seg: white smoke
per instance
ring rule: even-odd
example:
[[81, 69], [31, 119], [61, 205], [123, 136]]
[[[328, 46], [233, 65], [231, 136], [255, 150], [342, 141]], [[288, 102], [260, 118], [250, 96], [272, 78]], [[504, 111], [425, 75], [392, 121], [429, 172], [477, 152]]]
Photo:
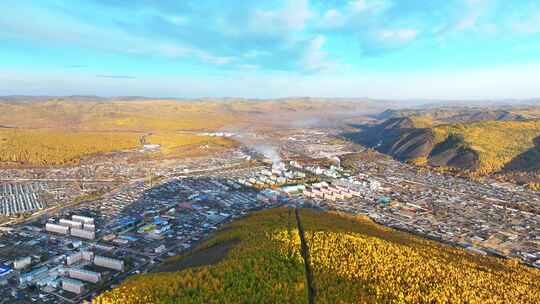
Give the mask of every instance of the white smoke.
[[253, 148], [252, 149], [261, 154], [272, 161], [273, 167], [274, 167], [278, 168], [282, 166], [282, 161], [279, 153], [276, 149], [275, 147], [265, 144], [255, 144], [249, 147]]
[[266, 142], [266, 139], [259, 137], [256, 134], [236, 132], [234, 138], [236, 140], [240, 142], [247, 147], [258, 153], [263, 155], [266, 158], [272, 161], [273, 167], [278, 168], [282, 167], [283, 165], [281, 157], [278, 148]]

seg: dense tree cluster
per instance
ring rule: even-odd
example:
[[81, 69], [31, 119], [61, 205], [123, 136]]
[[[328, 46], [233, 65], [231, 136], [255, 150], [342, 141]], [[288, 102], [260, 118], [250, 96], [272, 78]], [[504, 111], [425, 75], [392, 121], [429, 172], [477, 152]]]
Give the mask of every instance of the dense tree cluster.
[[[540, 271], [525, 267], [514, 261], [482, 256], [379, 226], [367, 219], [303, 209], [301, 213], [302, 224], [304, 228], [313, 272], [316, 302], [321, 303], [538, 303], [540, 299]], [[300, 251], [300, 242], [293, 212], [289, 209], [274, 209], [257, 213], [229, 225], [197, 250], [209, 249], [214, 245], [236, 239], [241, 241], [222, 261], [216, 264], [174, 272], [138, 276], [124, 283], [119, 287], [98, 297], [95, 303], [303, 303], [307, 302], [306, 276]], [[171, 263], [184, 257], [172, 258]]]
[[107, 132], [68, 132], [60, 130], [32, 130], [10, 129], [0, 129], [0, 162], [16, 163], [42, 166], [49, 165], [62, 165], [70, 163], [77, 163], [82, 157], [98, 153], [102, 153], [120, 150], [133, 149], [139, 146], [138, 139], [139, 135], [135, 133]]
[[[137, 276], [125, 282], [119, 287], [96, 298], [94, 302], [99, 304], [114, 303], [276, 303], [305, 303], [305, 281], [304, 268], [297, 249], [298, 242], [281, 242], [274, 233], [285, 231], [289, 238], [294, 237], [295, 217], [289, 210], [277, 209], [256, 214], [228, 226], [215, 237], [195, 250], [193, 255], [202, 250], [211, 250], [212, 246], [233, 240], [240, 240], [240, 243], [230, 250], [226, 258], [217, 264], [188, 269], [178, 272], [152, 274]], [[166, 261], [172, 264], [183, 256]]]
[[469, 147], [478, 153], [480, 162], [478, 173], [485, 174], [498, 171], [518, 156], [535, 146], [534, 140], [540, 137], [540, 120], [529, 120], [525, 121], [483, 121], [472, 123], [462, 124], [440, 125], [433, 128], [436, 143], [442, 142], [449, 136], [453, 134], [461, 136]]
[[[8, 163], [38, 166], [76, 164], [84, 157], [97, 154], [125, 150], [141, 149], [140, 139], [143, 133], [114, 131], [108, 132], [94, 132], [50, 130], [6, 129], [0, 129], [0, 163]], [[198, 155], [216, 149], [233, 146], [235, 142], [225, 138], [194, 135], [188, 133], [166, 132], [158, 132], [146, 137], [147, 142], [162, 145], [161, 154], [167, 156], [173, 156]]]
[[318, 213], [304, 209], [303, 216], [306, 233], [319, 302], [330, 303], [346, 298], [348, 302], [359, 302], [367, 299], [371, 302], [384, 303], [538, 303], [540, 299], [540, 271], [523, 266], [512, 260], [504, 261], [496, 258], [480, 256], [458, 249], [378, 226], [365, 219], [338, 215], [321, 217]]

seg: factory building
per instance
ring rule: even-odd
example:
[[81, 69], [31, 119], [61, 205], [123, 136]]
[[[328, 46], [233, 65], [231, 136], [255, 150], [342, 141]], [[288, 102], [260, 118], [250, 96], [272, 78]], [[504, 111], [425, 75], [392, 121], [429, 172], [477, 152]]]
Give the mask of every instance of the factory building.
[[31, 257], [22, 257], [24, 258], [20, 258], [14, 261], [13, 265], [15, 269], [19, 270], [25, 268], [31, 264]]
[[102, 256], [95, 256], [94, 261], [95, 265], [115, 270], [120, 271], [124, 271], [124, 261], [117, 259], [110, 258]]
[[85, 222], [83, 229], [89, 231], [95, 231], [95, 225], [93, 224], [86, 224]]
[[76, 294], [82, 294], [85, 290], [85, 286], [83, 282], [76, 280], [67, 278], [63, 278], [62, 281], [62, 289]]
[[80, 223], [89, 224], [94, 224], [94, 219], [90, 217], [75, 215], [73, 215], [72, 218], [73, 221], [82, 222]]
[[82, 228], [82, 224], [81, 222], [73, 221], [66, 219], [60, 219], [59, 222], [60, 225], [70, 227], [70, 228], [74, 228], [81, 229]]
[[96, 232], [87, 230], [72, 228], [71, 231], [71, 235], [73, 236], [82, 238], [92, 240], [95, 238], [95, 233]]
[[70, 279], [71, 278], [78, 279], [84, 281], [93, 283], [97, 283], [101, 278], [101, 274], [96, 272], [86, 270], [84, 269], [72, 268], [68, 270], [69, 274]]
[[55, 224], [49, 223], [47, 223], [45, 229], [46, 227], [46, 231], [67, 235], [69, 232], [69, 227]]

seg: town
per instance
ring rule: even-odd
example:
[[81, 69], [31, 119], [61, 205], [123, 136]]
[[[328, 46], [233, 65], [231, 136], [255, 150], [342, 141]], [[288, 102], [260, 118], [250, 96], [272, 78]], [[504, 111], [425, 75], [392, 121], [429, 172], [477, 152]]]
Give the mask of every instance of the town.
[[[355, 215], [366, 216], [383, 225], [456, 246], [479, 254], [518, 259], [530, 266], [540, 268], [540, 195], [513, 184], [505, 184], [487, 179], [481, 182], [413, 167], [346, 141], [337, 130], [320, 128], [297, 128], [242, 136], [243, 145], [215, 155], [182, 159], [150, 160], [138, 163], [128, 162], [123, 155], [69, 169], [4, 169], [0, 186], [0, 211], [3, 216], [0, 243], [0, 303], [34, 302], [45, 303], [79, 303], [117, 285], [130, 276], [159, 270], [159, 265], [168, 258], [187, 252], [226, 223], [260, 209], [284, 206], [335, 210]], [[213, 136], [241, 136], [231, 133], [219, 134]], [[85, 198], [75, 200], [80, 194]]]

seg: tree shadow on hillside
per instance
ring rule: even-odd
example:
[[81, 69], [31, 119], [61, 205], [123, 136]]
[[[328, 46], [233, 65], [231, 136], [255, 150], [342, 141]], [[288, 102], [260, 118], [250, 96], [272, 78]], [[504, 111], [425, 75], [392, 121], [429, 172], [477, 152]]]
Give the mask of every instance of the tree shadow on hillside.
[[184, 270], [184, 269], [198, 267], [212, 265], [220, 262], [227, 256], [229, 251], [235, 246], [240, 243], [240, 239], [232, 239], [217, 243], [207, 248], [197, 249], [183, 256], [179, 256], [166, 260], [155, 268], [152, 272], [172, 272]]
[[373, 145], [376, 138], [378, 134], [377, 135], [376, 125], [366, 124], [348, 124], [347, 126], [354, 129], [354, 131], [344, 132], [341, 133], [340, 136], [354, 143], [359, 144], [365, 146], [369, 146]]
[[540, 136], [539, 136], [532, 140], [535, 146], [517, 156], [504, 166], [503, 171], [535, 171], [540, 169]]

